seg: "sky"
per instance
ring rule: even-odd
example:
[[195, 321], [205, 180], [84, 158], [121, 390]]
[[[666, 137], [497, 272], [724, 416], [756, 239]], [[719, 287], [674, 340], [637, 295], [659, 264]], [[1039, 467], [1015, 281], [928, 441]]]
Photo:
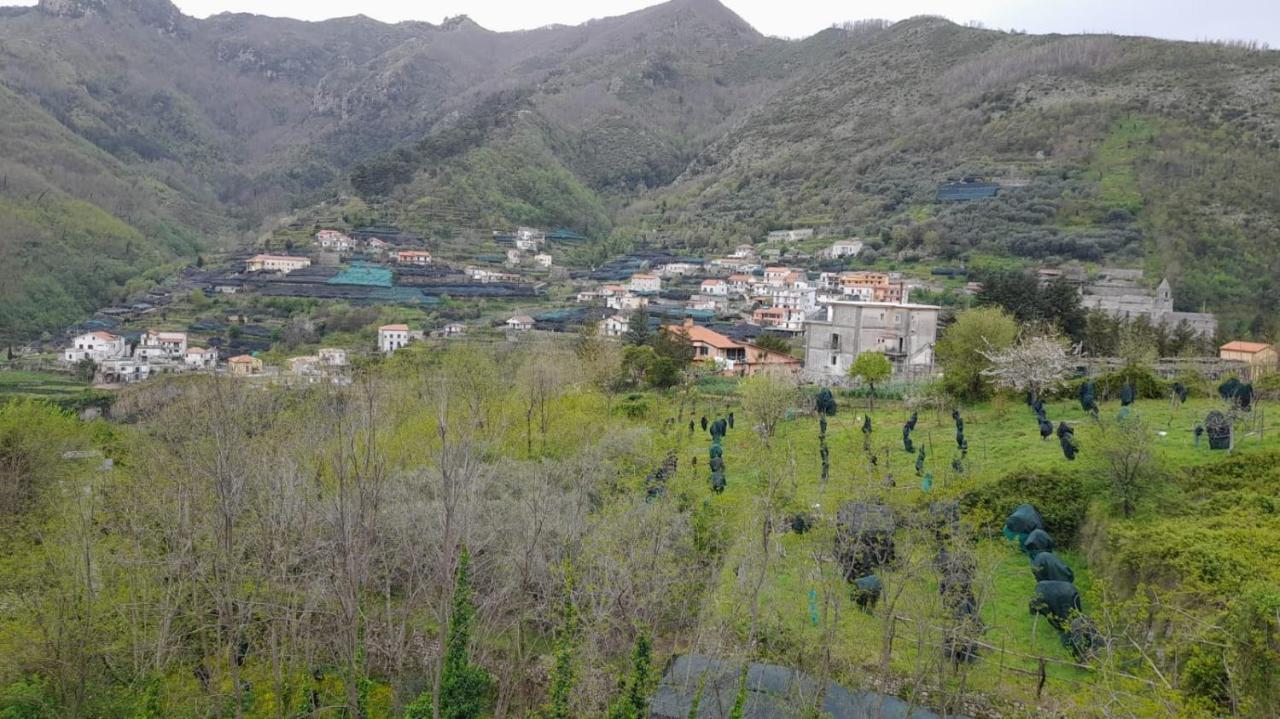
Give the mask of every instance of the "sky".
[[[1034, 33], [1109, 32], [1187, 40], [1222, 39], [1258, 40], [1280, 49], [1280, 0], [1019, 0], [786, 0], [721, 0], [763, 33], [783, 37], [805, 37], [838, 22], [869, 18], [897, 20], [920, 14], [939, 14], [961, 23], [976, 21], [990, 28], [1023, 30]], [[203, 17], [223, 11], [246, 12], [311, 20], [362, 14], [384, 21], [419, 20], [438, 22], [449, 16], [464, 14], [491, 30], [527, 29], [550, 24], [576, 24], [589, 19], [622, 14], [655, 4], [656, 0], [382, 0], [174, 0], [186, 14]], [[0, 0], [0, 4], [35, 4], [35, 0]]]

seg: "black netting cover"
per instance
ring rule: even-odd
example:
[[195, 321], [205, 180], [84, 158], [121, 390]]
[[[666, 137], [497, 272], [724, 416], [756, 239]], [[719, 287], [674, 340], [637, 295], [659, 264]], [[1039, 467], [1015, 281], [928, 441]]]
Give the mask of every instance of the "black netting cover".
[[1035, 508], [1029, 504], [1024, 504], [1017, 507], [1007, 518], [1004, 528], [1005, 535], [1010, 538], [1018, 537], [1020, 542], [1025, 540], [1033, 530], [1044, 528], [1043, 520]]
[[1054, 547], [1054, 543], [1050, 535], [1042, 529], [1034, 529], [1027, 537], [1022, 546], [1029, 556], [1033, 559], [1042, 552], [1051, 552]]
[[1074, 572], [1055, 554], [1051, 551], [1043, 551], [1032, 558], [1031, 563], [1032, 574], [1037, 581], [1057, 581], [1074, 582]]
[[[812, 715], [809, 708], [817, 704], [820, 716], [829, 719], [944, 719], [941, 715], [891, 696], [867, 691], [853, 691], [832, 682], [820, 683], [818, 679], [783, 666], [758, 663], [746, 664], [747, 698], [741, 714], [742, 719], [799, 719]], [[732, 713], [744, 664], [738, 661], [694, 654], [679, 656], [670, 663], [651, 699], [647, 719], [688, 719], [699, 687], [703, 687], [695, 719], [727, 719]], [[969, 719], [951, 713], [948, 719]]]
[[835, 541], [836, 556], [842, 567], [847, 582], [872, 573], [875, 568], [892, 562], [895, 556], [894, 532], [896, 525], [891, 509], [885, 505], [856, 502], [845, 502], [838, 508]]
[[1229, 449], [1231, 444], [1231, 434], [1232, 430], [1230, 420], [1222, 413], [1216, 410], [1209, 413], [1205, 420], [1204, 427], [1209, 439], [1210, 450], [1222, 450]]
[[882, 589], [882, 583], [877, 575], [872, 574], [854, 579], [851, 591], [851, 597], [857, 606], [864, 609], [871, 609], [875, 607], [881, 595]]
[[1047, 617], [1054, 628], [1062, 631], [1066, 628], [1073, 614], [1082, 610], [1079, 592], [1072, 583], [1061, 581], [1039, 581], [1035, 588], [1035, 594], [1029, 605], [1029, 612]]

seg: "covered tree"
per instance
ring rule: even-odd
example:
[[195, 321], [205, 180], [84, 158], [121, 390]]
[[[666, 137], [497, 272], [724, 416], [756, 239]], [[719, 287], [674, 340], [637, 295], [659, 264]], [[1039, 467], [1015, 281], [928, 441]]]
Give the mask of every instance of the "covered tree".
[[883, 353], [871, 351], [859, 353], [847, 372], [851, 378], [858, 379], [867, 384], [869, 388], [868, 399], [868, 406], [874, 409], [874, 396], [877, 385], [888, 379], [892, 374], [892, 365], [888, 359]]
[[953, 397], [965, 401], [980, 401], [991, 396], [992, 379], [983, 372], [993, 366], [985, 353], [999, 352], [1013, 345], [1020, 328], [1011, 316], [1000, 309], [989, 307], [969, 310], [961, 313], [936, 344], [936, 355], [944, 371], [944, 387]]

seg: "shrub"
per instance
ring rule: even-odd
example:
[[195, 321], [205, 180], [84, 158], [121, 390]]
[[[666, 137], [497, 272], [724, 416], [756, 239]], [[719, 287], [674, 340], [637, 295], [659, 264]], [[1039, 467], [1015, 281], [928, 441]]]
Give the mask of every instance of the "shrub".
[[959, 499], [964, 510], [984, 514], [989, 522], [1001, 523], [1020, 504], [1029, 503], [1036, 507], [1046, 525], [1046, 529], [1061, 546], [1073, 542], [1088, 509], [1090, 496], [1081, 475], [1054, 469], [1042, 472], [1014, 472], [997, 481], [969, 491]]

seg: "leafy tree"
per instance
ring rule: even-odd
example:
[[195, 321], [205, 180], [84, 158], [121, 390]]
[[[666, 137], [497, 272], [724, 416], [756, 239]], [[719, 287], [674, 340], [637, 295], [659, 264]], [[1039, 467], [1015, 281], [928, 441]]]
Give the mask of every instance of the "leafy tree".
[[774, 433], [778, 424], [795, 403], [797, 387], [794, 378], [780, 372], [771, 372], [765, 371], [756, 374], [742, 381], [739, 388], [743, 408], [758, 428], [763, 440], [767, 443]]
[[950, 395], [964, 401], [979, 401], [991, 396], [991, 379], [983, 373], [992, 366], [985, 353], [998, 352], [1012, 345], [1018, 334], [1018, 326], [1014, 319], [998, 307], [975, 308], [961, 313], [936, 345], [937, 357], [944, 370], [944, 386]]
[[849, 377], [865, 382], [869, 387], [868, 399], [869, 407], [873, 408], [876, 385], [888, 379], [892, 374], [892, 365], [888, 359], [882, 352], [867, 351], [859, 354], [848, 370]]
[[95, 377], [97, 370], [97, 364], [94, 360], [86, 357], [78, 362], [75, 367], [75, 375], [78, 380], [84, 382], [91, 382]]
[[203, 255], [197, 255], [195, 266], [198, 268], [204, 268], [205, 262]]
[[790, 355], [791, 351], [791, 345], [786, 339], [778, 335], [772, 334], [762, 334], [754, 339], [753, 344], [757, 347], [781, 354], [786, 355]]
[[642, 634], [637, 638], [632, 657], [632, 672], [623, 685], [621, 694], [610, 707], [606, 715], [607, 719], [648, 719], [648, 698], [653, 680], [651, 674], [652, 668], [651, 645], [647, 635]]
[[1097, 453], [1108, 481], [1111, 496], [1119, 504], [1124, 518], [1132, 517], [1138, 500], [1149, 491], [1156, 471], [1151, 428], [1138, 417], [1129, 417], [1112, 422], [1099, 433]]

